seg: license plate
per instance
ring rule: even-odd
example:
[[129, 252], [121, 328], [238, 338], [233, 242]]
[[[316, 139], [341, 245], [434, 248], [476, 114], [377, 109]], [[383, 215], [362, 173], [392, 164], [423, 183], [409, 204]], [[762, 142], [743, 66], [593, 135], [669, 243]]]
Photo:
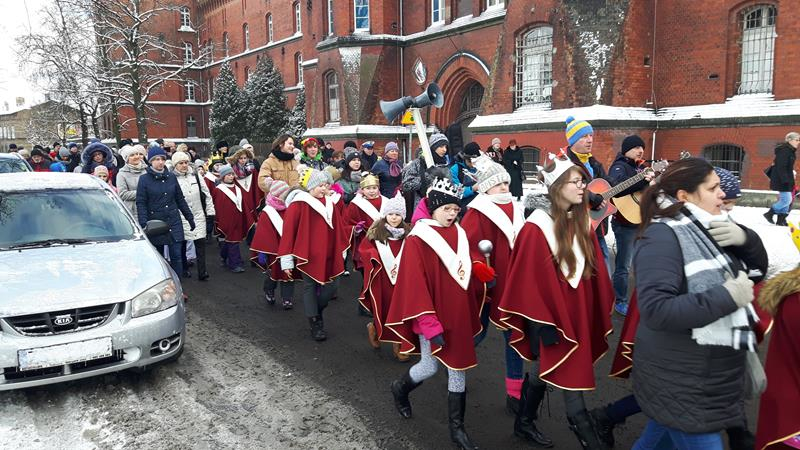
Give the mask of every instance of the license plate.
[[102, 358], [107, 357], [112, 355], [112, 342], [110, 336], [96, 339], [23, 350], [18, 351], [19, 366], [20, 370], [28, 370], [52, 367]]

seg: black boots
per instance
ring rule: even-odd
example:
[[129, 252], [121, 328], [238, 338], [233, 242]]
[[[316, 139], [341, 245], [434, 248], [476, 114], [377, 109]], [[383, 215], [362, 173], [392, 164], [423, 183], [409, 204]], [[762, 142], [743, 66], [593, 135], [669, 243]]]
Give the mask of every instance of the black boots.
[[763, 215], [768, 222], [770, 223], [774, 223], [773, 218], [774, 213], [772, 209], [770, 207], [767, 212], [763, 214]]
[[422, 384], [422, 382], [416, 383], [411, 379], [409, 372], [406, 372], [401, 378], [392, 382], [391, 386], [391, 390], [394, 397], [395, 405], [401, 416], [407, 419], [412, 417], [412, 411], [410, 402], [408, 397], [410, 392]]
[[321, 316], [315, 316], [308, 319], [310, 324], [311, 330], [311, 337], [316, 341], [326, 341], [327, 336], [324, 330], [324, 324]]
[[479, 448], [472, 443], [464, 429], [464, 419], [466, 399], [466, 392], [448, 392], [449, 429], [452, 442], [456, 444], [459, 448], [469, 450], [476, 450]]
[[609, 448], [600, 441], [597, 435], [594, 424], [587, 411], [584, 410], [572, 417], [568, 417], [569, 427], [578, 439], [581, 445], [584, 450], [606, 450]]
[[553, 445], [553, 441], [543, 434], [537, 429], [535, 421], [538, 417], [537, 411], [540, 404], [544, 397], [546, 389], [546, 385], [532, 385], [529, 381], [529, 376], [527, 373], [522, 386], [518, 412], [514, 424], [514, 434], [530, 442], [537, 447], [551, 448]]
[[589, 412], [590, 417], [594, 423], [597, 435], [601, 442], [609, 448], [613, 448], [615, 442], [613, 432], [615, 425], [616, 425], [607, 414], [607, 406], [594, 409]]
[[776, 225], [781, 226], [788, 226], [786, 219], [788, 215], [789, 214], [777, 214], [777, 219], [775, 223]]

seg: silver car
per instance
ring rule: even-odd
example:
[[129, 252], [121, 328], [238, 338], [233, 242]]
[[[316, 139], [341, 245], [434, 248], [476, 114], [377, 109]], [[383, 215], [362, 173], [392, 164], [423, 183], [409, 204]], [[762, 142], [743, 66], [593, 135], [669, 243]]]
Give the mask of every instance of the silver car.
[[179, 279], [145, 236], [168, 232], [168, 225], [160, 221], [149, 221], [146, 232], [142, 230], [114, 192], [102, 180], [85, 174], [29, 173], [0, 174], [0, 391], [73, 380], [131, 368], [140, 368], [178, 358], [182, 352], [185, 338], [185, 312]]

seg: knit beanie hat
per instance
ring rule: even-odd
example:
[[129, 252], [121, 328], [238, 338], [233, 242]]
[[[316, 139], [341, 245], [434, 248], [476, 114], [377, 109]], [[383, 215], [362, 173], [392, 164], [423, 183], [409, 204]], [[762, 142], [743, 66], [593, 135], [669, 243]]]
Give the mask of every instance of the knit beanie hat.
[[228, 146], [228, 143], [224, 140], [220, 140], [215, 143], [215, 147], [218, 151], [219, 150], [224, 147], [225, 148], [229, 147]]
[[188, 145], [184, 143], [181, 143], [180, 145], [179, 143], [176, 149], [177, 152], [188, 152]]
[[67, 147], [69, 148], [67, 149], [70, 149], [78, 147], [77, 143], [71, 142], [73, 143], [69, 143]]
[[58, 152], [58, 156], [62, 158], [70, 157], [71, 153], [67, 147], [63, 147], [63, 145], [59, 150]]
[[406, 215], [406, 202], [404, 197], [398, 192], [394, 197], [387, 200], [383, 202], [381, 210], [381, 215], [384, 217], [390, 214], [397, 214], [403, 217], [407, 216]]
[[268, 194], [285, 202], [287, 196], [291, 190], [289, 186], [285, 181], [279, 180], [274, 180], [269, 177], [265, 179], [265, 184], [267, 184], [268, 190]]
[[434, 133], [429, 140], [431, 151], [442, 145], [449, 145], [449, 141], [445, 135], [441, 133]]
[[393, 141], [391, 141], [387, 143], [384, 149], [384, 152], [393, 151], [398, 151], [399, 153], [399, 148], [397, 143]]
[[725, 194], [724, 200], [733, 200], [741, 197], [740, 182], [736, 176], [728, 170], [718, 167], [713, 167], [720, 180], [720, 188]]
[[132, 146], [128, 145], [123, 147], [120, 152], [120, 154], [125, 162], [127, 162], [128, 158], [133, 155], [138, 153], [143, 156], [147, 156], [147, 152], [143, 146], [138, 144]]
[[586, 135], [593, 134], [593, 129], [589, 122], [576, 120], [574, 117], [570, 116], [566, 120], [566, 137], [570, 146], [574, 145], [579, 139]]
[[641, 137], [637, 135], [632, 135], [624, 138], [621, 147], [621, 152], [623, 155], [630, 150], [637, 147], [645, 148], [645, 143]]
[[485, 193], [490, 189], [495, 186], [502, 183], [510, 183], [510, 176], [503, 166], [494, 162], [489, 156], [483, 155], [472, 161], [477, 170], [476, 175], [477, 182], [475, 186], [479, 193]]
[[104, 173], [107, 177], [109, 174], [108, 168], [103, 165], [99, 165], [94, 168], [93, 175], [95, 176], [99, 176], [99, 174]]
[[244, 138], [240, 140], [239, 145], [240, 146], [244, 148], [244, 146], [249, 144], [249, 143], [248, 139]]
[[49, 169], [50, 172], [66, 172], [66, 168], [63, 163], [59, 162], [54, 162], [50, 164]]
[[357, 149], [354, 147], [345, 147], [344, 150], [345, 159], [346, 161], [352, 158], [353, 157], [359, 157], [359, 153]]
[[171, 160], [173, 164], [173, 165], [177, 165], [180, 162], [184, 161], [189, 162], [190, 158], [188, 154], [184, 152], [176, 152], [172, 155]]
[[440, 207], [449, 204], [459, 204], [463, 193], [460, 187], [453, 184], [449, 178], [436, 178], [431, 185], [427, 192], [427, 203], [429, 211], [432, 213]]
[[325, 183], [329, 183], [330, 175], [325, 172], [307, 167], [300, 173], [300, 185], [304, 190], [309, 191]]
[[474, 142], [470, 142], [464, 146], [462, 152], [465, 157], [473, 158], [477, 158], [480, 154], [480, 145]]
[[159, 157], [159, 156], [165, 159], [166, 159], [166, 154], [165, 152], [160, 146], [156, 145], [157, 146], [152, 146], [148, 149], [147, 158], [148, 161], [152, 161], [154, 157]]
[[491, 144], [494, 145], [496, 144], [499, 145], [501, 144], [501, 139], [496, 137], [492, 139]]
[[234, 173], [232, 165], [226, 164], [219, 168], [219, 178], [222, 179], [228, 174], [232, 174]]
[[44, 156], [44, 152], [38, 147], [34, 147], [30, 153], [31, 157], [34, 156]]

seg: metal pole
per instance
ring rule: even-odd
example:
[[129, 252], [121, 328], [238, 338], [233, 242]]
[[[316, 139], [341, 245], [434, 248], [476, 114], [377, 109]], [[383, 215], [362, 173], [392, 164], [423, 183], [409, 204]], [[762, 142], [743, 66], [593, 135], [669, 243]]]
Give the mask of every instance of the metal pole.
[[434, 164], [428, 139], [427, 137], [419, 108], [410, 108], [414, 119], [414, 126], [416, 130], [418, 139], [420, 140], [420, 146], [421, 146], [427, 167], [433, 167]]

